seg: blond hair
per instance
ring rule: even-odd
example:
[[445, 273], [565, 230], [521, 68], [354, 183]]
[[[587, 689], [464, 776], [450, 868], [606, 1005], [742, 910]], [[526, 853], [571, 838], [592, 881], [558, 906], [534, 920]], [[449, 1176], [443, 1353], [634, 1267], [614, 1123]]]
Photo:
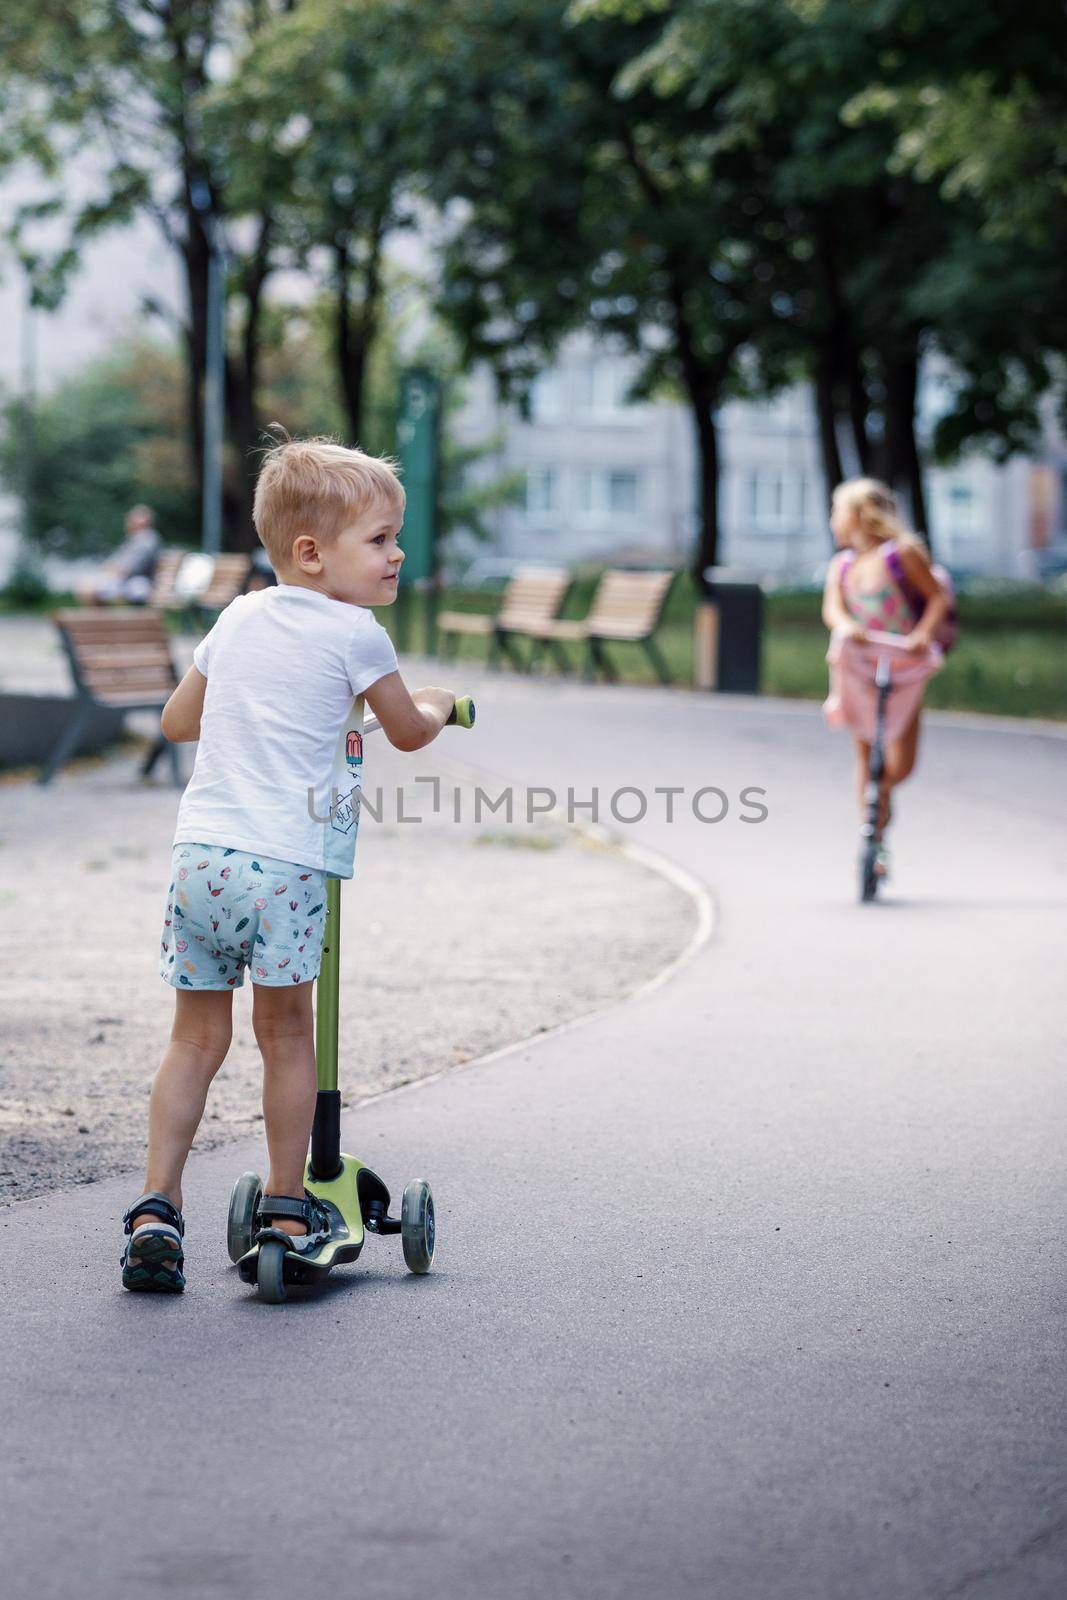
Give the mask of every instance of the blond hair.
[[373, 506], [402, 511], [407, 500], [393, 460], [373, 456], [327, 439], [296, 440], [285, 438], [265, 454], [254, 497], [253, 520], [260, 539], [276, 568], [290, 563], [294, 540], [302, 534], [310, 534], [327, 543]]
[[868, 477], [858, 477], [842, 482], [834, 492], [834, 499], [840, 497], [855, 511], [861, 527], [865, 532], [880, 542], [892, 540], [911, 544], [924, 551], [926, 547], [922, 539], [905, 525], [900, 516], [896, 499], [889, 487], [879, 480]]

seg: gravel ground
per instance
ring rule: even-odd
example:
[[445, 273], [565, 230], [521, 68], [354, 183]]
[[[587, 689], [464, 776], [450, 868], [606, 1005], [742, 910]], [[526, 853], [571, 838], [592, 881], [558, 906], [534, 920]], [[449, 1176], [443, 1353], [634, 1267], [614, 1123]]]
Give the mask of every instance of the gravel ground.
[[[406, 758], [375, 742], [366, 788], [384, 787], [383, 821], [363, 820], [356, 878], [342, 895], [341, 1088], [350, 1101], [452, 1066], [618, 999], [663, 968], [685, 945], [695, 924], [693, 902], [672, 883], [626, 859], [614, 845], [595, 844], [552, 822], [507, 825], [499, 815], [474, 824], [471, 791], [461, 788], [462, 823], [454, 822], [454, 791], [445, 777], [439, 814], [433, 814], [430, 786], [412, 782], [415, 774], [448, 771], [428, 750]], [[173, 1002], [156, 964], [176, 803], [172, 788], [137, 782], [133, 749], [103, 761], [77, 763], [47, 792], [16, 776], [0, 780], [0, 1199], [18, 1199], [141, 1165], [150, 1082], [168, 1033]], [[197, 1145], [205, 1149], [258, 1126], [259, 1060], [250, 1028], [250, 991], [247, 984], [236, 1000], [234, 1045], [215, 1083]], [[396, 785], [404, 786], [403, 815], [423, 818], [418, 825], [397, 821]]]

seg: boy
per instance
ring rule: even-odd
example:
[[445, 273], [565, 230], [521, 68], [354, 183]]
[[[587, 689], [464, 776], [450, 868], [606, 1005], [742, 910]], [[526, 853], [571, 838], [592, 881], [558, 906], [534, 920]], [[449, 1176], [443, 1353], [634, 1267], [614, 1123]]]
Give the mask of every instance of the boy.
[[180, 1293], [184, 1287], [181, 1175], [213, 1080], [230, 1046], [233, 991], [251, 968], [254, 1033], [263, 1058], [263, 1108], [269, 1158], [264, 1194], [291, 1202], [271, 1224], [296, 1237], [311, 1235], [322, 1220], [302, 1184], [317, 1092], [311, 987], [319, 968], [325, 920], [326, 876], [351, 877], [358, 814], [361, 696], [366, 698], [392, 745], [414, 751], [434, 740], [455, 706], [452, 694], [432, 687], [410, 694], [399, 673], [392, 641], [368, 608], [394, 603], [403, 555], [398, 543], [406, 498], [391, 463], [324, 441], [288, 441], [267, 453], [256, 489], [253, 521], [277, 573], [279, 585], [235, 599], [194, 651], [194, 663], [162, 711], [162, 731], [171, 741], [199, 741], [193, 775], [180, 802], [162, 941], [161, 974], [176, 990], [173, 1032], [151, 1091], [145, 1194], [126, 1212], [122, 1283], [129, 1289]]

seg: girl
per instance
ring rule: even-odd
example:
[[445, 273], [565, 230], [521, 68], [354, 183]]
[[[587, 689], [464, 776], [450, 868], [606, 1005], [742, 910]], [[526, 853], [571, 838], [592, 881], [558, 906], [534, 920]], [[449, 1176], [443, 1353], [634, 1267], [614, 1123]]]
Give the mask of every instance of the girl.
[[[931, 568], [930, 556], [921, 540], [902, 525], [891, 490], [872, 478], [856, 478], [841, 484], [833, 494], [830, 526], [839, 552], [831, 560], [824, 592], [822, 618], [834, 635], [829, 660], [836, 666], [843, 640], [866, 642], [871, 634], [894, 635], [897, 644], [912, 653], [929, 653], [931, 670], [941, 663], [935, 635], [949, 614], [951, 602]], [[878, 825], [878, 872], [888, 875], [888, 855], [883, 836], [891, 816], [890, 791], [911, 774], [916, 762], [922, 704], [922, 683], [900, 705], [908, 706], [903, 726], [895, 725], [892, 698], [887, 719], [887, 748]], [[861, 811], [870, 758], [870, 730], [868, 718], [844, 713], [854, 735]], [[832, 721], [840, 703], [833, 694], [827, 710]]]

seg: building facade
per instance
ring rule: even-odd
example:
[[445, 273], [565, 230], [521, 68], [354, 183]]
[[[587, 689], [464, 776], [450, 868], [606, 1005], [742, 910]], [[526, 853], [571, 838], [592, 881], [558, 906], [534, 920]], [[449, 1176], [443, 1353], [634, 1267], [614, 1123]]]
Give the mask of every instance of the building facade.
[[[663, 561], [680, 566], [689, 563], [698, 527], [696, 444], [688, 407], [667, 401], [627, 403], [636, 365], [632, 357], [577, 334], [563, 347], [558, 362], [534, 382], [528, 419], [499, 401], [489, 372], [474, 374], [457, 425], [464, 438], [500, 441], [482, 470], [524, 474], [524, 500], [495, 514], [491, 555], [504, 561], [565, 562], [619, 559]], [[724, 566], [786, 583], [817, 580], [831, 551], [827, 501], [812, 394], [800, 385], [766, 403], [730, 403], [720, 411], [720, 562]], [[976, 455], [950, 468], [930, 467], [926, 476], [927, 507], [938, 557], [961, 574], [1035, 577], [1040, 547], [1064, 542], [1061, 484], [1067, 459], [1050, 432], [1048, 460], [1038, 463], [1019, 457], [1002, 466]], [[939, 389], [934, 375], [925, 387], [919, 430], [929, 425]]]

